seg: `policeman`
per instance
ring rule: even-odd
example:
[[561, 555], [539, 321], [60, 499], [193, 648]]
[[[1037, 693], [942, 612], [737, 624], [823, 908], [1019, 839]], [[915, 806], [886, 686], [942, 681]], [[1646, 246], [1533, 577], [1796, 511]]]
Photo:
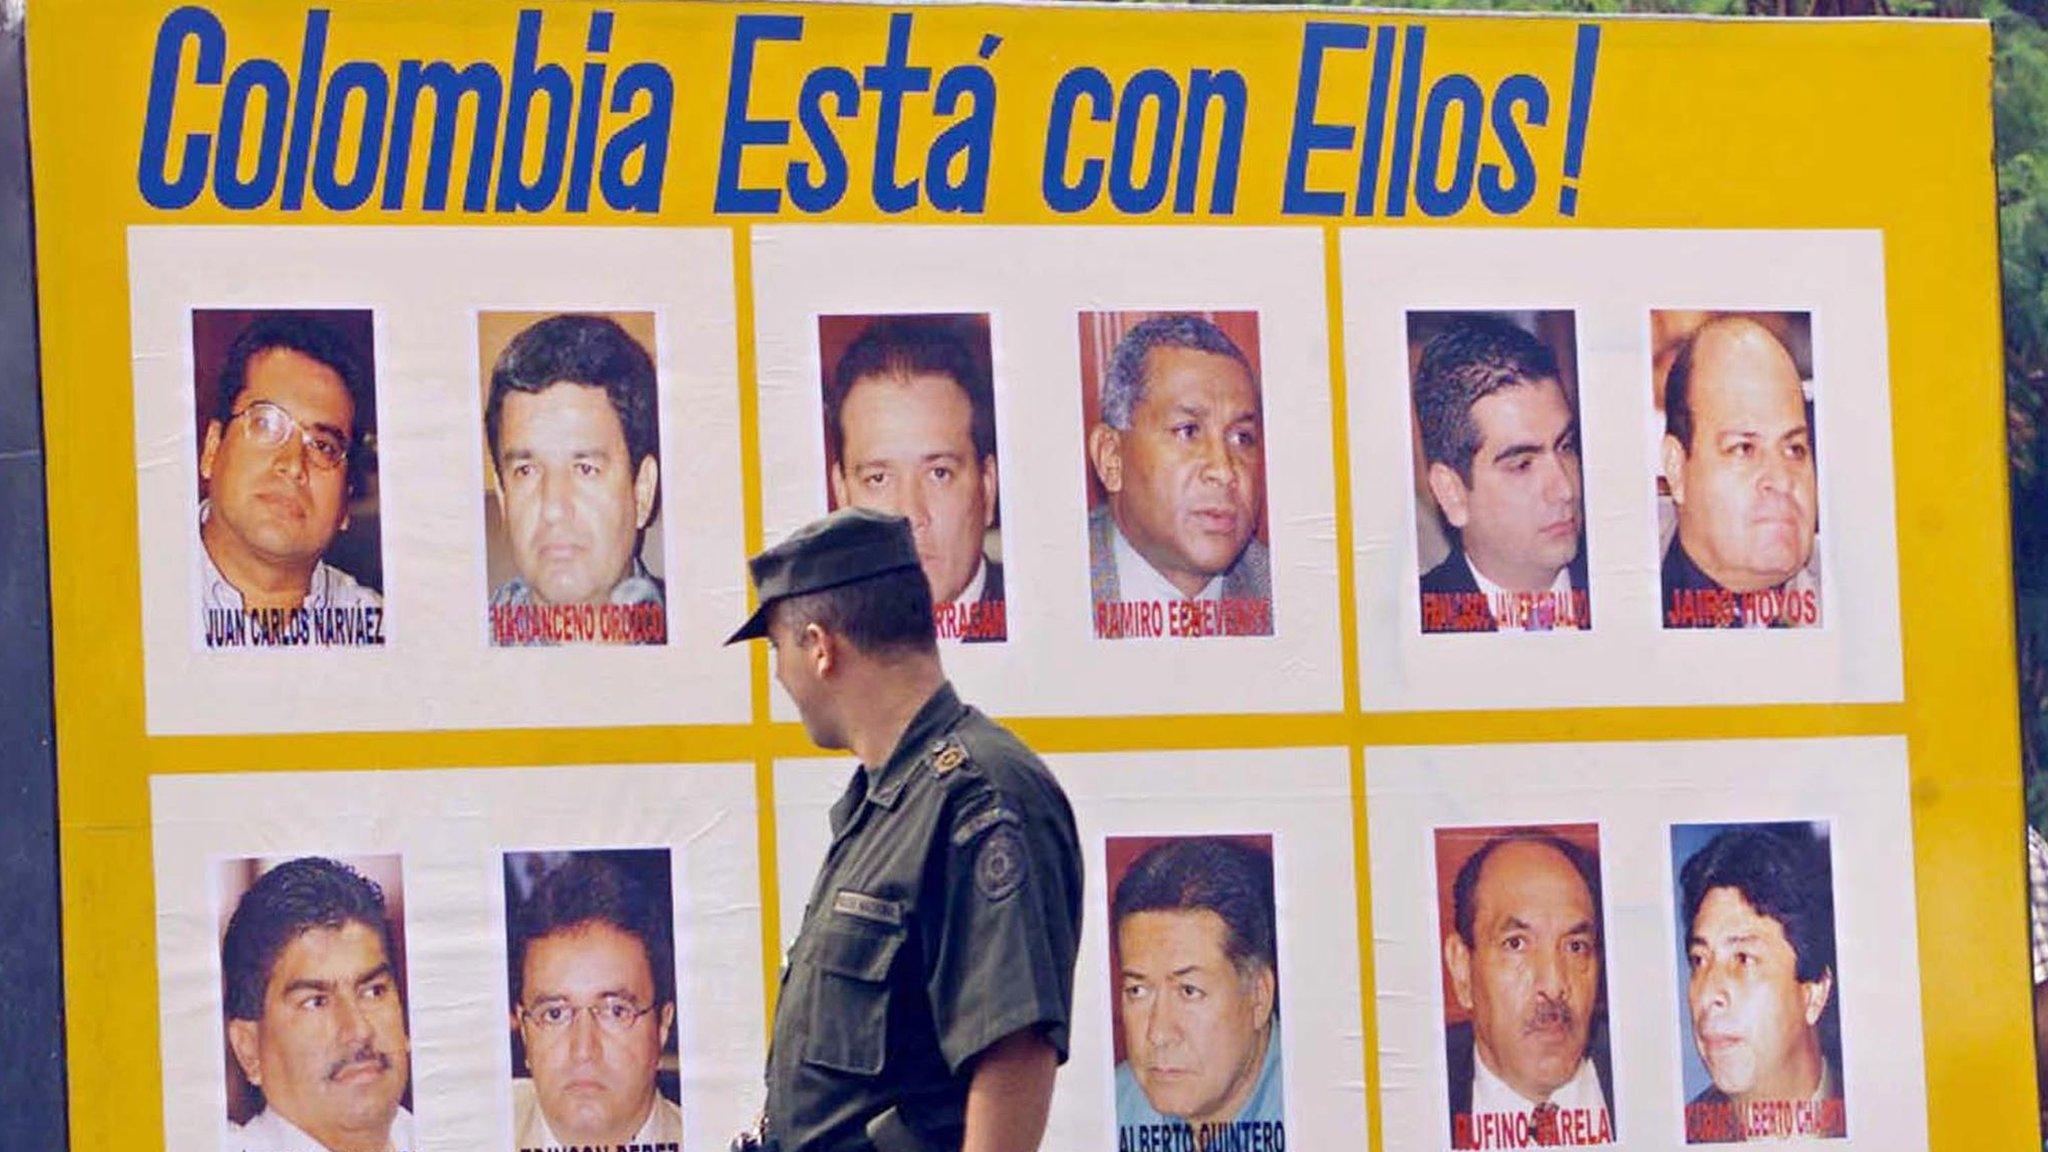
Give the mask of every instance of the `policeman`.
[[783, 973], [767, 1070], [767, 1100], [761, 1127], [733, 1144], [781, 1152], [1032, 1152], [1043, 1137], [1056, 1065], [1066, 1058], [1083, 889], [1082, 865], [1072, 811], [1057, 781], [1028, 747], [957, 697], [940, 667], [929, 592], [907, 519], [849, 507], [813, 523], [750, 561], [761, 607], [727, 642], [766, 637], [774, 650], [776, 673], [816, 745], [855, 753], [862, 762], [830, 814], [832, 839]]

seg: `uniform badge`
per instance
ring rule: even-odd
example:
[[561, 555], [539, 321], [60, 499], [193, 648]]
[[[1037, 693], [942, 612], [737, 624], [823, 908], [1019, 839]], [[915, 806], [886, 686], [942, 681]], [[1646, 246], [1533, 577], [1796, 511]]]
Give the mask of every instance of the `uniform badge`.
[[1006, 825], [997, 828], [984, 839], [975, 860], [974, 873], [977, 888], [984, 898], [990, 901], [999, 901], [1015, 892], [1026, 879], [1028, 858], [1022, 837], [1015, 828]]
[[842, 889], [834, 896], [833, 909], [837, 913], [892, 926], [901, 926], [904, 922], [904, 905], [900, 902], [850, 890]]
[[956, 741], [950, 739], [943, 742], [934, 752], [931, 762], [936, 774], [942, 776], [960, 767], [967, 759], [966, 749]]

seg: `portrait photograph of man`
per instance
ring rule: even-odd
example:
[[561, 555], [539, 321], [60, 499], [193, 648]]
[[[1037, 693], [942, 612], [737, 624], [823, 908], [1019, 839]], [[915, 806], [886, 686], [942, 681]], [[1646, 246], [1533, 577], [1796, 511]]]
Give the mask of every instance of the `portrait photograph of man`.
[[200, 497], [195, 560], [202, 643], [208, 649], [372, 645], [384, 643], [381, 554], [375, 453], [376, 427], [372, 313], [366, 310], [197, 310], [192, 313], [195, 415], [198, 425], [197, 481]]
[[1412, 312], [1407, 316], [1417, 467], [1417, 548], [1421, 626], [1424, 633], [1568, 630], [1592, 627], [1581, 463], [1573, 315], [1563, 311], [1470, 313]]
[[1691, 1143], [1847, 1136], [1829, 827], [1824, 822], [1674, 825], [1671, 836], [1680, 959], [1680, 1004], [1689, 1042], [1683, 1050], [1686, 1140]]
[[1007, 614], [1000, 517], [998, 456], [989, 316], [982, 314], [917, 314], [872, 316], [820, 316], [818, 322], [829, 509], [857, 507], [906, 517], [911, 522], [922, 567], [932, 585], [934, 621], [940, 639], [983, 642], [1007, 640]]
[[1598, 827], [1578, 825], [1437, 829], [1434, 834], [1442, 947], [1448, 1126], [1453, 1149], [1613, 1144], [1617, 1126], [1608, 1031]]
[[676, 1011], [670, 854], [666, 848], [507, 853], [504, 857], [515, 1151], [610, 1150], [638, 1152], [676, 1152], [682, 1140]]
[[1271, 568], [1267, 523], [1263, 395], [1259, 366], [1258, 316], [1250, 312], [1096, 312], [1080, 315], [1081, 372], [1087, 466], [1089, 564], [1095, 635], [1099, 638], [1272, 635]]
[[1652, 313], [1653, 389], [1662, 417], [1658, 480], [1663, 621], [1667, 629], [1816, 627], [1822, 622], [1818, 476], [1811, 315], [1803, 312], [1731, 313], [1660, 311]]
[[654, 315], [642, 312], [606, 314], [493, 312], [479, 316], [483, 411], [487, 451], [483, 506], [486, 529], [489, 633], [493, 646], [530, 647], [566, 644], [665, 644], [667, 631], [660, 505], [660, 440]]
[[1110, 903], [1117, 1149], [1190, 1149], [1283, 1148], [1286, 1141], [1272, 836], [1110, 837], [1104, 846]]
[[408, 1152], [416, 1146], [409, 1103], [411, 1066], [404, 979], [403, 897], [397, 856], [355, 858], [235, 859], [216, 866], [225, 1042], [228, 1056], [226, 1152]]

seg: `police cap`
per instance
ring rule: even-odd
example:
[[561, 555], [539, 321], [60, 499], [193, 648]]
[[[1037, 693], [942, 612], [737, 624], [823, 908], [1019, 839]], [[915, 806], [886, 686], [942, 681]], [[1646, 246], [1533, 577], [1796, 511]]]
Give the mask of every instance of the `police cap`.
[[758, 593], [759, 607], [725, 643], [729, 644], [768, 635], [768, 611], [777, 600], [818, 591], [921, 565], [908, 519], [859, 508], [845, 508], [805, 525], [778, 544], [750, 559], [749, 568]]

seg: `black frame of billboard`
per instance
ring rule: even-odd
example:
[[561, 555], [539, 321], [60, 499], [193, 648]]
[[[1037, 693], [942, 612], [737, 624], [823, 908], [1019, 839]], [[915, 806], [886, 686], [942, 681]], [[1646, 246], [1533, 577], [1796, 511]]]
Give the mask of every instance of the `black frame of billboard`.
[[8, 973], [9, 1005], [0, 1020], [0, 1145], [59, 1150], [68, 1146], [66, 1106], [46, 501], [39, 378], [23, 23], [20, 9], [0, 4], [0, 626], [12, 640], [0, 662], [0, 925], [0, 972]]

